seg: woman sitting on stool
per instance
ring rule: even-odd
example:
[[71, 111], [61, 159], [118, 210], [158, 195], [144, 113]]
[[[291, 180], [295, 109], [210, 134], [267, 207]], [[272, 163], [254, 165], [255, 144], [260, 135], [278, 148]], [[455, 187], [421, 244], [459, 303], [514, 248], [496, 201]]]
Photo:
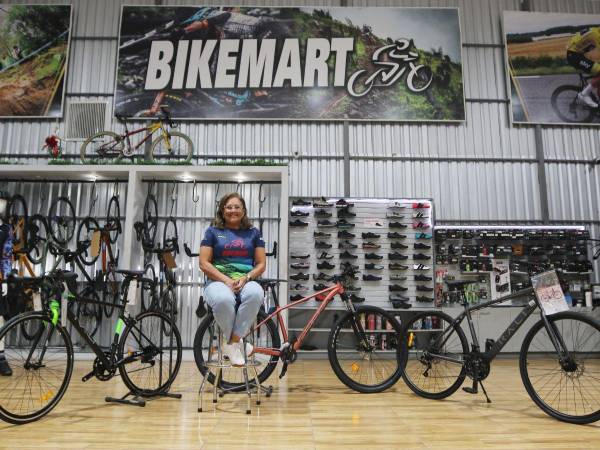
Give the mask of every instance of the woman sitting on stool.
[[[223, 346], [223, 352], [234, 366], [244, 365], [245, 361], [242, 349], [241, 338], [247, 334], [257, 315], [263, 300], [263, 288], [255, 280], [265, 271], [266, 265], [265, 244], [258, 229], [252, 226], [247, 216], [245, 200], [238, 193], [231, 193], [221, 197], [216, 215], [210, 227], [206, 231], [200, 247], [200, 268], [208, 278], [204, 290], [204, 297], [211, 308], [215, 319], [227, 341]], [[246, 343], [246, 356], [253, 352], [253, 345]], [[240, 303], [236, 313], [236, 297], [239, 297]]]

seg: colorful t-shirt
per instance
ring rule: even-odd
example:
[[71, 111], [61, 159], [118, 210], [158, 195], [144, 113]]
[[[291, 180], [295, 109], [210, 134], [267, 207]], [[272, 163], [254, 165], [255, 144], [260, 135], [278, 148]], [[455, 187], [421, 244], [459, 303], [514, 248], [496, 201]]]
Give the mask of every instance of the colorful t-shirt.
[[262, 238], [259, 230], [255, 228], [234, 230], [232, 229], [221, 229], [210, 226], [206, 231], [204, 237], [201, 242], [201, 246], [211, 247], [213, 250], [213, 259], [212, 264], [222, 273], [233, 279], [240, 278], [252, 270], [255, 262], [254, 259], [255, 249], [260, 247], [264, 248], [265, 244]]

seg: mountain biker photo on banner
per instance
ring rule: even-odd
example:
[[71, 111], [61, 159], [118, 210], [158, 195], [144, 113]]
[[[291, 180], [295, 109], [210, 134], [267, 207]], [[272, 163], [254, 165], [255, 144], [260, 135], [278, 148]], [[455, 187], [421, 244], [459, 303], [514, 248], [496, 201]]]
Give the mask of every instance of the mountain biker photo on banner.
[[504, 29], [508, 76], [511, 89], [512, 122], [517, 123], [558, 124], [599, 124], [598, 110], [600, 79], [600, 15], [578, 14], [537, 13], [513, 11], [504, 11]]
[[151, 117], [163, 106], [169, 107], [175, 119], [301, 119], [314, 120], [461, 121], [465, 120], [460, 26], [457, 8], [368, 8], [210, 7], [122, 6], [117, 76], [115, 91], [115, 114], [127, 117]]
[[70, 5], [0, 5], [0, 117], [62, 117], [65, 78], [69, 55], [70, 33], [72, 9]]

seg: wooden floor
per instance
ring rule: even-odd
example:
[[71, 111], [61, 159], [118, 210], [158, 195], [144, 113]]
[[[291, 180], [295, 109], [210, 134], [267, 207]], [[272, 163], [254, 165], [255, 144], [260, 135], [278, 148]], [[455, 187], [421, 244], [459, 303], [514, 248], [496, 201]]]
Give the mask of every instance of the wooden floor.
[[410, 393], [401, 380], [393, 389], [381, 394], [365, 395], [348, 390], [338, 381], [326, 361], [299, 361], [292, 365], [285, 379], [280, 381], [274, 373], [271, 380], [275, 388], [274, 394], [259, 407], [253, 405], [252, 416], [245, 415], [245, 396], [231, 393], [220, 400], [215, 413], [209, 396], [205, 404], [209, 412], [197, 413], [197, 393], [200, 377], [192, 361], [184, 363], [173, 391], [183, 393], [182, 400], [160, 399], [149, 402], [145, 408], [104, 403], [105, 395], [120, 395], [126, 391], [119, 378], [104, 383], [94, 380], [84, 384], [80, 379], [90, 362], [78, 362], [70, 388], [57, 408], [41, 421], [22, 426], [0, 423], [0, 448], [15, 449], [114, 449], [118, 448], [143, 449], [231, 448], [282, 449], [376, 448], [525, 449], [600, 449], [600, 423], [584, 426], [571, 425], [559, 422], [547, 416], [532, 403], [521, 384], [516, 361], [502, 360], [494, 362], [486, 387], [493, 403], [488, 405], [482, 395], [469, 395], [459, 390], [452, 398], [441, 401], [426, 400]]

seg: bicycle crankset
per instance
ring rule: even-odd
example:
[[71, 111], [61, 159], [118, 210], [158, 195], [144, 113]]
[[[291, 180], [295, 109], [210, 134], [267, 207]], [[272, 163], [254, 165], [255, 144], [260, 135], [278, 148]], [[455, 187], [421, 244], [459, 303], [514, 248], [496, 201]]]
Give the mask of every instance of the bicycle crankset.
[[467, 376], [473, 380], [477, 381], [481, 381], [486, 379], [490, 372], [490, 363], [481, 356], [481, 354], [476, 353], [472, 353], [466, 357], [465, 364], [465, 368]]
[[105, 367], [102, 361], [98, 357], [94, 360], [93, 367], [93, 374], [98, 380], [103, 381], [107, 381], [111, 379], [115, 375], [117, 368], [115, 364], [116, 361], [114, 357], [115, 356], [111, 357], [111, 352], [104, 352], [104, 354], [111, 363], [111, 367]]

